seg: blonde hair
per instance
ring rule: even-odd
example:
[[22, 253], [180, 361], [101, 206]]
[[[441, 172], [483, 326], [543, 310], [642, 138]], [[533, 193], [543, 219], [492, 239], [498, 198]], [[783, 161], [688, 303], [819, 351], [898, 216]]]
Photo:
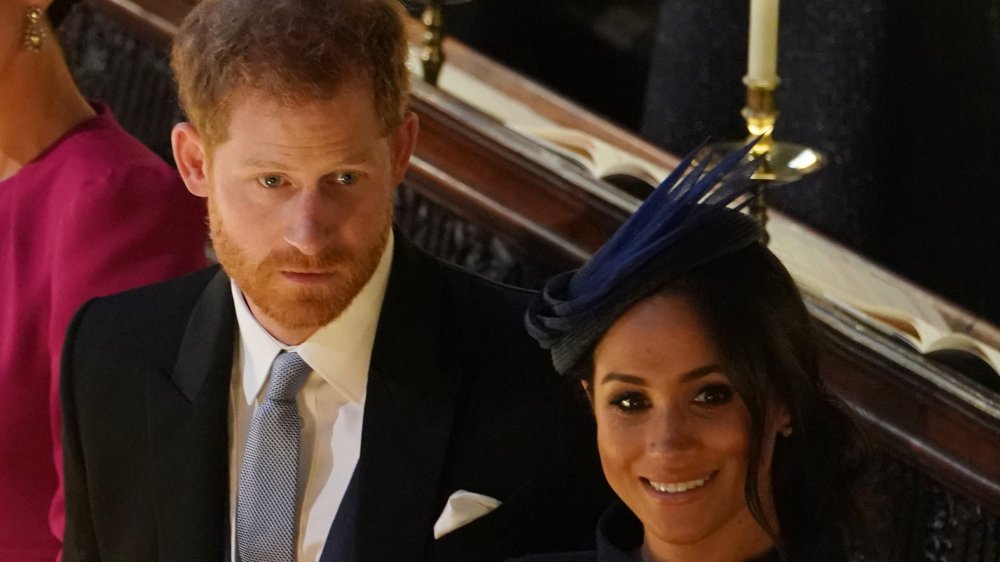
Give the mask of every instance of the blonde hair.
[[227, 140], [233, 92], [248, 86], [284, 104], [331, 98], [345, 83], [370, 83], [374, 96], [375, 109], [386, 133], [401, 124], [408, 99], [407, 45], [403, 21], [405, 13], [397, 0], [203, 0], [187, 15], [174, 41], [170, 61], [177, 82], [179, 101], [188, 118], [199, 131], [208, 149]]

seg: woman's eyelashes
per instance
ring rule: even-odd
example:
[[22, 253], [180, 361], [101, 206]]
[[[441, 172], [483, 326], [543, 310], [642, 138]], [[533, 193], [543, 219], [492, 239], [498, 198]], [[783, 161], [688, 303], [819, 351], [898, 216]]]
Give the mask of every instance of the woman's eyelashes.
[[[702, 408], [714, 408], [730, 403], [735, 395], [735, 390], [727, 383], [718, 382], [700, 386], [690, 399], [690, 403]], [[608, 401], [610, 406], [623, 413], [638, 413], [654, 407], [654, 399], [647, 392], [636, 390], [628, 390], [617, 392], [612, 394]]]
[[729, 403], [734, 395], [734, 390], [730, 385], [722, 383], [713, 383], [703, 387], [694, 398], [694, 402], [708, 406], [717, 406]]
[[650, 406], [649, 398], [643, 393], [636, 391], [625, 391], [613, 395], [609, 401], [610, 405], [622, 412], [629, 413], [640, 411], [646, 409]]

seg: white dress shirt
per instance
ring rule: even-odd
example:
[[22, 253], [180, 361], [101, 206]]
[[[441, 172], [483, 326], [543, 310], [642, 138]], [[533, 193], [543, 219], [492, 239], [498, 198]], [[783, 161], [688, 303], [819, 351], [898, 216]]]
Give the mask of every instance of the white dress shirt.
[[316, 561], [320, 557], [331, 526], [357, 463], [360, 451], [363, 416], [369, 367], [378, 319], [388, 279], [393, 249], [392, 234], [372, 277], [340, 316], [318, 330], [297, 346], [284, 345], [268, 333], [254, 317], [237, 285], [232, 284], [238, 331], [231, 383], [230, 413], [230, 523], [233, 560], [237, 560], [235, 521], [237, 489], [243, 452], [252, 415], [264, 397], [271, 364], [280, 351], [295, 351], [313, 369], [297, 396], [298, 408], [303, 421], [299, 471], [299, 525], [297, 553], [299, 561]]

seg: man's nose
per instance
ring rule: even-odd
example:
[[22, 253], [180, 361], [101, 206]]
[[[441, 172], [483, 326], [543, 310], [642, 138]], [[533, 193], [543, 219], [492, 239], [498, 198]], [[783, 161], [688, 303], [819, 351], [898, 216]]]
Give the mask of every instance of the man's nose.
[[285, 241], [296, 248], [305, 255], [317, 255], [323, 251], [329, 241], [330, 233], [332, 229], [330, 213], [320, 189], [302, 189], [289, 203], [290, 207], [289, 211], [290, 217], [285, 230]]

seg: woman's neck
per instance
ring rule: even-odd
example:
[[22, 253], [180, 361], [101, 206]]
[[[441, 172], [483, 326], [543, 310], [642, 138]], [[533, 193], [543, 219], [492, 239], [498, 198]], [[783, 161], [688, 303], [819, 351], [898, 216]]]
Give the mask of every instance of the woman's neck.
[[648, 531], [644, 533], [644, 540], [639, 552], [639, 556], [643, 562], [701, 562], [709, 560], [716, 562], [743, 562], [757, 558], [774, 547], [774, 541], [748, 512], [749, 521], [733, 521], [729, 528], [713, 534], [697, 542], [686, 544], [675, 544], [663, 541]]
[[73, 127], [93, 117], [95, 112], [79, 91], [73, 81], [53, 32], [48, 36], [40, 52], [31, 52], [20, 48], [8, 62], [0, 77], [0, 174], [0, 180], [10, 178]]

